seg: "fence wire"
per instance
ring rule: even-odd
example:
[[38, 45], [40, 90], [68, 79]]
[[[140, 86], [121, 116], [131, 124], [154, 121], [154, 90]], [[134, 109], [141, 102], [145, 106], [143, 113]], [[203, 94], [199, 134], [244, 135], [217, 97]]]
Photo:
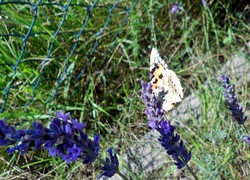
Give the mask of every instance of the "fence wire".
[[[77, 74], [75, 77], [79, 79], [83, 77], [89, 62], [93, 59], [96, 54], [100, 54], [104, 57], [111, 52], [121, 31], [127, 23], [128, 19], [138, 0], [130, 1], [107, 1], [78, 1], [74, 0], [64, 1], [33, 1], [29, 0], [25, 1], [8, 1], [0, 0], [0, 98], [0, 114], [7, 109], [12, 109], [18, 107], [27, 108], [33, 103], [40, 100], [45, 104], [54, 99], [60, 87], [70, 73], [72, 69], [77, 69]], [[74, 62], [80, 58], [82, 62], [80, 69], [74, 67]], [[101, 46], [102, 42], [106, 45], [105, 49]], [[116, 28], [111, 30], [115, 23]], [[51, 75], [51, 71], [55, 72]]]

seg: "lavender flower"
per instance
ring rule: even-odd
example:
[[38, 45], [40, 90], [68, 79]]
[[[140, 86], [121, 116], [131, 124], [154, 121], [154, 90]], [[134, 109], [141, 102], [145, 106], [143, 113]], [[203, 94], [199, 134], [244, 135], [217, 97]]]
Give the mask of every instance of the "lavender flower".
[[82, 139], [85, 139], [86, 143], [86, 147], [84, 151], [83, 150], [84, 154], [82, 157], [82, 159], [85, 159], [81, 162], [84, 164], [88, 164], [94, 162], [94, 161], [98, 155], [99, 151], [99, 149], [98, 145], [100, 141], [100, 136], [96, 134], [95, 133], [94, 140], [95, 141], [90, 141], [92, 140], [88, 139], [87, 135], [83, 135], [86, 136]]
[[237, 97], [235, 94], [233, 86], [229, 84], [229, 80], [228, 76], [221, 75], [222, 83], [222, 87], [224, 88], [223, 92], [225, 99], [227, 105], [229, 110], [231, 111], [232, 115], [234, 118], [238, 123], [239, 124], [244, 124], [247, 118], [247, 116], [244, 117], [244, 112], [242, 106], [239, 105]]
[[[161, 135], [158, 139], [160, 141], [162, 146], [166, 149], [168, 154], [172, 156], [172, 158], [176, 161], [175, 164], [176, 165], [178, 169], [180, 169], [186, 165], [191, 158], [191, 152], [188, 152], [183, 144], [183, 142], [178, 134], [174, 135], [175, 126], [170, 125], [170, 121], [166, 121], [162, 120], [161, 122], [160, 120], [159, 126], [157, 130]], [[180, 139], [180, 143], [179, 141]]]
[[15, 140], [12, 140], [11, 137], [16, 133], [16, 129], [12, 127], [7, 126], [4, 120], [0, 120], [0, 146], [6, 146], [10, 145], [15, 144]]
[[176, 14], [180, 12], [183, 8], [181, 3], [176, 3], [178, 4], [173, 4], [170, 10], [171, 15], [172, 14]]
[[101, 168], [104, 172], [101, 173], [98, 177], [98, 179], [103, 178], [104, 180], [110, 177], [111, 177], [118, 171], [119, 165], [118, 159], [116, 154], [116, 150], [114, 150], [114, 155], [111, 148], [110, 149], [109, 147], [108, 152], [110, 156], [110, 160], [109, 158], [106, 158], [106, 162], [104, 163], [102, 168]]
[[250, 137], [246, 136], [243, 137], [243, 138], [246, 143], [250, 146]]
[[207, 1], [205, 0], [201, 0], [201, 4], [206, 7], [207, 5]]
[[172, 156], [172, 158], [176, 161], [175, 164], [176, 165], [178, 169], [180, 169], [186, 165], [191, 158], [191, 152], [188, 152], [185, 147], [182, 140], [180, 140], [180, 136], [176, 134], [177, 135], [174, 135], [174, 131], [176, 127], [171, 125], [170, 121], [166, 121], [164, 117], [164, 112], [162, 108], [162, 102], [156, 99], [154, 93], [152, 93], [151, 87], [151, 83], [146, 83], [142, 82], [142, 99], [146, 105], [146, 109], [145, 113], [146, 113], [149, 119], [148, 125], [153, 129], [158, 131], [161, 135], [158, 139], [163, 147], [165, 148], [168, 154]]
[[149, 121], [148, 120], [148, 125], [153, 129], [157, 129], [158, 127], [158, 122], [163, 119], [164, 111], [162, 108], [162, 101], [158, 101], [155, 97], [154, 93], [152, 93], [151, 87], [151, 83], [146, 83], [142, 82], [142, 95], [141, 97], [144, 102], [146, 106], [146, 110], [145, 112], [148, 117]]
[[36, 150], [43, 146], [48, 150], [50, 155], [55, 158], [56, 154], [68, 163], [81, 159], [83, 164], [92, 163], [97, 157], [99, 152], [99, 148], [100, 136], [95, 134], [94, 140], [89, 139], [87, 134], [82, 131], [85, 126], [85, 123], [79, 123], [75, 120], [71, 118], [69, 113], [63, 114], [63, 112], [59, 111], [56, 118], [52, 119], [49, 128], [44, 127], [41, 123], [34, 122], [31, 129], [16, 130], [14, 127], [7, 126], [4, 120], [0, 120], [0, 145], [2, 146], [15, 145], [11, 148], [7, 148], [7, 152], [10, 154], [16, 151], [22, 152], [20, 153], [23, 154], [30, 150], [32, 147]]
[[[4, 120], [0, 120], [0, 146], [6, 146], [13, 145], [13, 147], [6, 149], [9, 154], [19, 151], [22, 155], [29, 151], [33, 147], [35, 151], [42, 147], [48, 150], [51, 157], [55, 157], [57, 155], [62, 159], [68, 163], [76, 161], [80, 159], [83, 164], [88, 164], [94, 162], [97, 157], [99, 152], [99, 148], [100, 136], [97, 134], [94, 135], [94, 140], [89, 139], [87, 134], [83, 132], [83, 129], [86, 125], [83, 123], [79, 123], [75, 120], [70, 117], [70, 113], [65, 114], [61, 111], [58, 111], [56, 118], [51, 119], [51, 123], [49, 128], [44, 127], [43, 125], [37, 122], [34, 122], [31, 129], [27, 129], [17, 130], [13, 127], [7, 125]], [[102, 169], [104, 172], [99, 175], [105, 179], [114, 175], [118, 170], [119, 164], [118, 159], [116, 155], [116, 150], [113, 155], [111, 148], [107, 150], [111, 158], [106, 158], [106, 161], [99, 159], [103, 165]]]

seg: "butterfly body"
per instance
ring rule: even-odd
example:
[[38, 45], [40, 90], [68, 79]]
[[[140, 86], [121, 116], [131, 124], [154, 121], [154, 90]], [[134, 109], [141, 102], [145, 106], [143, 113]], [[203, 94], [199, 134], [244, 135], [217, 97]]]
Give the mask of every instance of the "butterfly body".
[[158, 49], [153, 48], [151, 53], [150, 60], [150, 81], [152, 86], [152, 90], [155, 95], [156, 98], [160, 98], [164, 101], [163, 102], [162, 108], [166, 111], [167, 111], [171, 110], [176, 102], [180, 102], [182, 100], [183, 96], [183, 89], [181, 85], [180, 81], [175, 72], [171, 70], [169, 70], [167, 65], [164, 61], [160, 56], [157, 50]]

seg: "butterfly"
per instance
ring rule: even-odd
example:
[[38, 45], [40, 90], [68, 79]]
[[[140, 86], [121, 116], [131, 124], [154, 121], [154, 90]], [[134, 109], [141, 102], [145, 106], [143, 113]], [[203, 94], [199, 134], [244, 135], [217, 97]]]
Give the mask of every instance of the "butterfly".
[[167, 65], [164, 61], [160, 56], [156, 48], [153, 48], [151, 52], [150, 59], [150, 82], [152, 87], [152, 91], [157, 99], [159, 99], [163, 101], [163, 102], [162, 106], [163, 110], [167, 111], [171, 110], [174, 106], [174, 104], [181, 101], [183, 97], [183, 89], [181, 85], [180, 81], [175, 72], [171, 70], [169, 70]]

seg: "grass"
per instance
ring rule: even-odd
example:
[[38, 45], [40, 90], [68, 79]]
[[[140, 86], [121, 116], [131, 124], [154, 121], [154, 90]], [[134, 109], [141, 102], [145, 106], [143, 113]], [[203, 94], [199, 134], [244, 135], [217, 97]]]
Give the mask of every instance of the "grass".
[[[145, 107], [140, 98], [141, 80], [149, 81], [149, 57], [152, 47], [157, 47], [160, 53], [170, 68], [176, 72], [180, 78], [185, 91], [186, 98], [191, 92], [195, 92], [202, 104], [199, 120], [194, 117], [184, 124], [187, 128], [178, 127], [178, 132], [187, 145], [188, 149], [192, 150], [192, 167], [196, 168], [199, 178], [210, 179], [246, 179], [249, 175], [249, 147], [240, 139], [244, 133], [243, 128], [232, 121], [223, 99], [220, 84], [214, 75], [230, 58], [234, 52], [238, 52], [250, 39], [249, 33], [250, 29], [247, 20], [249, 16], [249, 7], [243, 3], [235, 7], [233, 2], [212, 2], [207, 9], [198, 4], [191, 1], [183, 1], [183, 11], [177, 14], [168, 14], [173, 1], [152, 1], [148, 0], [139, 2], [129, 14], [129, 21], [123, 26], [119, 25], [125, 20], [126, 12], [121, 6], [131, 8], [133, 1], [119, 3], [110, 15], [108, 11], [116, 1], [110, 0], [110, 2], [102, 6], [102, 2], [92, 9], [90, 17], [84, 7], [76, 6], [70, 6], [60, 34], [56, 36], [51, 53], [48, 53], [51, 42], [51, 38], [63, 18], [63, 11], [56, 6], [39, 6], [37, 20], [34, 26], [34, 32], [47, 32], [28, 38], [26, 48], [20, 62], [17, 61], [23, 44], [20, 38], [15, 36], [3, 37], [0, 43], [0, 84], [1, 92], [0, 106], [5, 101], [3, 91], [11, 83], [16, 84], [21, 83], [10, 90], [5, 110], [0, 114], [1, 118], [6, 117], [8, 122], [24, 127], [29, 127], [33, 121], [39, 121], [47, 124], [50, 116], [54, 116], [56, 111], [60, 109], [71, 112], [72, 116], [87, 124], [88, 133], [92, 138], [95, 133], [101, 134], [101, 154], [104, 158], [107, 147], [116, 147], [121, 155], [148, 132], [147, 117], [143, 114]], [[68, 166], [58, 158], [51, 158], [46, 151], [42, 150], [31, 152], [24, 156], [16, 155], [7, 155], [5, 148], [1, 148], [0, 153], [1, 161], [0, 178], [16, 178], [28, 177], [33, 180], [39, 177], [46, 179], [92, 179], [98, 175], [100, 166], [96, 163], [85, 167], [79, 162]], [[1, 5], [1, 15], [4, 19], [0, 26], [1, 34], [17, 33], [24, 35], [33, 17], [33, 13], [28, 6], [19, 4]], [[240, 102], [249, 108], [248, 82], [245, 86], [239, 85], [235, 81], [237, 88], [236, 93], [240, 94]], [[169, 167], [173, 165], [169, 163], [158, 171], [148, 175], [148, 179], [165, 179], [170, 178]], [[85, 19], [88, 23], [84, 28], [85, 32], [77, 40], [72, 32], [79, 32]], [[14, 70], [8, 64], [16, 64], [17, 72], [13, 77]], [[207, 80], [211, 81], [209, 88], [204, 87], [203, 83]], [[96, 38], [95, 33], [103, 29], [102, 34]], [[190, 176], [187, 171], [182, 170], [182, 176]], [[44, 69], [41, 81], [38, 77]], [[78, 46], [73, 47], [78, 40]], [[138, 175], [142, 180], [144, 175]], [[39, 86], [34, 88], [37, 81]], [[45, 66], [41, 64], [47, 60]], [[73, 49], [73, 55], [69, 56]], [[181, 177], [181, 173], [176, 176]]]

